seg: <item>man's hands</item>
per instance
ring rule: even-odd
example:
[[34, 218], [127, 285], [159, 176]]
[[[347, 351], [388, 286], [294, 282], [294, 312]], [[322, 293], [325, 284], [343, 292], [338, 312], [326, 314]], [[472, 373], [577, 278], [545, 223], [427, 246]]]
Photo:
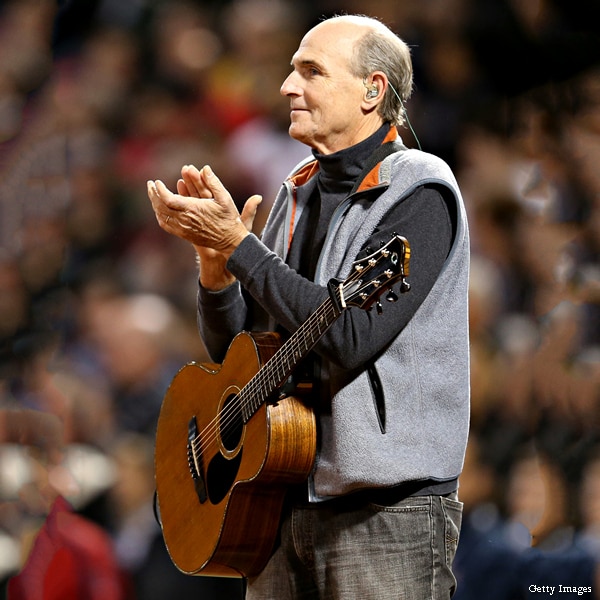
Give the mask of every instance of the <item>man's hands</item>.
[[177, 183], [177, 194], [171, 193], [162, 181], [149, 181], [147, 185], [148, 193], [158, 222], [162, 229], [192, 243], [198, 253], [201, 269], [200, 275], [201, 283], [209, 289], [215, 290], [222, 289], [236, 280], [227, 270], [225, 265], [229, 257], [251, 230], [257, 210], [262, 198], [257, 195], [251, 196], [246, 202], [240, 215], [229, 193], [210, 167], [206, 166], [199, 170], [193, 166], [184, 166], [181, 173], [182, 177]]
[[195, 246], [206, 247], [220, 252], [228, 258], [249, 232], [248, 226], [252, 226], [257, 207], [261, 200], [261, 196], [252, 196], [246, 203], [242, 215], [240, 215], [230, 195], [210, 167], [206, 166], [200, 171], [191, 165], [182, 168], [182, 177], [177, 184], [178, 194], [171, 193], [161, 180], [148, 182], [148, 194], [159, 224], [164, 230], [190, 242]]

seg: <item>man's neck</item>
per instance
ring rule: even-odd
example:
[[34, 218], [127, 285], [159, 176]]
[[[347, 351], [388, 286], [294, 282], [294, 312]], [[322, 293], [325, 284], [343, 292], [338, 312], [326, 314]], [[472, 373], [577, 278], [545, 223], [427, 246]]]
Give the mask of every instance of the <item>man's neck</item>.
[[352, 146], [331, 154], [321, 154], [313, 149], [313, 154], [319, 163], [319, 183], [327, 189], [336, 188], [347, 186], [351, 189], [355, 180], [361, 173], [365, 163], [371, 155], [383, 142], [389, 130], [390, 125], [386, 124], [367, 138]]

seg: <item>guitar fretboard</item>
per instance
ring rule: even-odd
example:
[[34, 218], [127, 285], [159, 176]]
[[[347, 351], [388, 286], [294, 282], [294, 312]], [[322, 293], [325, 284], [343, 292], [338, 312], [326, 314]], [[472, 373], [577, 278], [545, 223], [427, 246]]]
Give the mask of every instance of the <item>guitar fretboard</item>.
[[328, 298], [278, 350], [243, 388], [238, 395], [243, 420], [246, 424], [254, 414], [287, 380], [300, 361], [312, 350], [319, 340], [331, 326], [341, 313], [336, 308], [332, 300]]

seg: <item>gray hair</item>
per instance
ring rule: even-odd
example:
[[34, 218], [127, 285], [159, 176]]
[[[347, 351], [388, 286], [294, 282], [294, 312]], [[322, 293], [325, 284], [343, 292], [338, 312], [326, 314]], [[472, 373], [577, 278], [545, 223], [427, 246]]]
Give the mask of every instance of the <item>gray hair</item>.
[[382, 23], [378, 20], [367, 17], [356, 17], [350, 19], [371, 26], [364, 35], [356, 44], [350, 67], [353, 74], [366, 80], [374, 71], [382, 71], [387, 76], [389, 83], [386, 93], [379, 107], [379, 113], [386, 122], [401, 126], [405, 125], [405, 108], [403, 103], [411, 96], [413, 85], [413, 71], [410, 50], [407, 44]]

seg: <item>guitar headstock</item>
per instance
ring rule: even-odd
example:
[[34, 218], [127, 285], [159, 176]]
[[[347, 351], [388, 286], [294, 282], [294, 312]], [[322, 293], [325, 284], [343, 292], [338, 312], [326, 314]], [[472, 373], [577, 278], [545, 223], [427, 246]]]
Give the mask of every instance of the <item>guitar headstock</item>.
[[376, 302], [378, 313], [382, 310], [379, 298], [387, 291], [386, 299], [391, 302], [395, 302], [398, 298], [391, 286], [400, 280], [400, 292], [405, 294], [410, 288], [410, 284], [405, 280], [409, 274], [410, 246], [407, 240], [402, 236], [394, 235], [391, 240], [376, 251], [364, 258], [353, 263], [351, 275], [343, 282], [330, 282], [330, 293], [339, 311], [351, 306], [355, 306], [369, 311]]

